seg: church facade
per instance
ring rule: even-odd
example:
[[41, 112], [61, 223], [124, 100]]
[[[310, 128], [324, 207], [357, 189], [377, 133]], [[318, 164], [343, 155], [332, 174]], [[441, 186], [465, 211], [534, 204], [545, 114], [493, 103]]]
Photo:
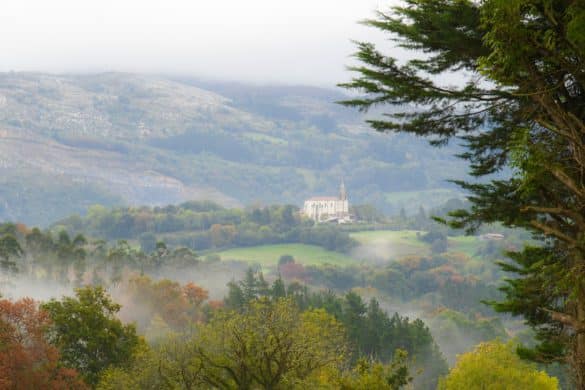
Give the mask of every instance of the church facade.
[[304, 202], [303, 210], [303, 214], [308, 217], [317, 222], [328, 222], [347, 223], [352, 221], [349, 212], [349, 204], [347, 194], [343, 180], [340, 186], [339, 195], [336, 197], [332, 196], [316, 197], [312, 197]]

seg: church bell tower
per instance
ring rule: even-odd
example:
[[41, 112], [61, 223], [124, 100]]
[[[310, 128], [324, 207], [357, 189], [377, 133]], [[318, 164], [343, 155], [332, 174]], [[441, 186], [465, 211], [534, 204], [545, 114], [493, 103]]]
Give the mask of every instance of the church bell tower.
[[342, 179], [340, 186], [339, 199], [344, 201], [347, 200], [347, 194], [344, 182]]

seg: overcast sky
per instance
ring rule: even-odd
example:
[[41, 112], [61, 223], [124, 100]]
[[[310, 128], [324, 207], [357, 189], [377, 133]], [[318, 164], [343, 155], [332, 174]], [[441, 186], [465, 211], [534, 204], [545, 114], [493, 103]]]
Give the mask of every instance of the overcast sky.
[[350, 78], [344, 68], [349, 62], [353, 49], [350, 39], [384, 42], [383, 36], [375, 30], [359, 25], [358, 21], [372, 16], [376, 9], [386, 9], [393, 1], [357, 0], [98, 0], [7, 0], [2, 2], [0, 17], [0, 71], [96, 72], [101, 71], [125, 71], [155, 73], [179, 73], [205, 77], [266, 83], [309, 84], [330, 86]]

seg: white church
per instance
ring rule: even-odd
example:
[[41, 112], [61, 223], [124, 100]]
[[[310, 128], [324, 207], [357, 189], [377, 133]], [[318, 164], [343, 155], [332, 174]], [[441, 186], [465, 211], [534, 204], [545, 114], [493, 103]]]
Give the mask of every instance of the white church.
[[345, 187], [343, 180], [341, 183], [338, 197], [327, 196], [323, 197], [312, 197], [304, 202], [303, 210], [303, 214], [316, 222], [327, 222], [348, 223], [353, 222], [349, 213], [349, 204]]

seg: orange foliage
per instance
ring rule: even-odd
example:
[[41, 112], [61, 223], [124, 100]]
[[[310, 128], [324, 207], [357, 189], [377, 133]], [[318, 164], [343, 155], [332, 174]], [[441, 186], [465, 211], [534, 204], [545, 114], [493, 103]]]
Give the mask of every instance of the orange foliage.
[[422, 262], [424, 258], [419, 256], [409, 255], [411, 256], [406, 256], [399, 259], [398, 262], [399, 264], [407, 269], [412, 271], [413, 270], [419, 269]]
[[24, 236], [28, 235], [31, 231], [32, 230], [25, 225], [26, 224], [21, 223], [17, 223], [16, 226], [16, 230], [20, 235]]
[[236, 235], [237, 231], [234, 225], [227, 225], [213, 224], [210, 228], [210, 235], [212, 242], [213, 247], [220, 247], [231, 243]]
[[136, 305], [143, 308], [147, 307], [146, 317], [141, 320], [136, 318], [131, 318], [138, 321], [139, 325], [147, 326], [154, 315], [158, 315], [171, 327], [177, 329], [181, 329], [190, 322], [198, 322], [203, 320], [203, 311], [201, 307], [209, 296], [208, 291], [197, 285], [191, 282], [183, 286], [176, 282], [166, 279], [155, 282], [147, 276], [137, 276], [129, 280], [131, 294], [130, 301], [126, 305], [126, 312], [144, 312], [144, 310], [136, 310]]
[[448, 260], [449, 263], [454, 264], [457, 266], [463, 266], [469, 262], [471, 260], [469, 256], [468, 257], [465, 253], [459, 252], [451, 252], [453, 253], [448, 253], [441, 255], [444, 257]]
[[452, 275], [450, 279], [451, 282], [459, 284], [464, 283], [465, 279], [462, 275], [456, 274], [457, 275]]
[[279, 271], [282, 277], [287, 280], [293, 280], [306, 281], [306, 271], [303, 265], [299, 263], [291, 262], [289, 263], [283, 264], [279, 266]]
[[219, 309], [223, 307], [224, 306], [224, 302], [220, 300], [210, 300], [208, 303], [209, 307], [213, 310]]
[[44, 332], [50, 323], [49, 315], [40, 309], [35, 301], [29, 298], [25, 298], [15, 302], [6, 299], [0, 300], [0, 389], [12, 389], [16, 390], [35, 389], [84, 389], [88, 388], [80, 379], [75, 370], [59, 367], [59, 351], [47, 342]]
[[191, 282], [189, 282], [183, 287], [183, 291], [184, 295], [189, 303], [193, 305], [200, 306], [203, 302], [209, 298], [208, 291], [198, 286]]
[[428, 272], [433, 275], [435, 279], [440, 286], [444, 286], [446, 282], [455, 282], [460, 283], [464, 281], [464, 279], [451, 264], [445, 264], [438, 267], [432, 269]]

